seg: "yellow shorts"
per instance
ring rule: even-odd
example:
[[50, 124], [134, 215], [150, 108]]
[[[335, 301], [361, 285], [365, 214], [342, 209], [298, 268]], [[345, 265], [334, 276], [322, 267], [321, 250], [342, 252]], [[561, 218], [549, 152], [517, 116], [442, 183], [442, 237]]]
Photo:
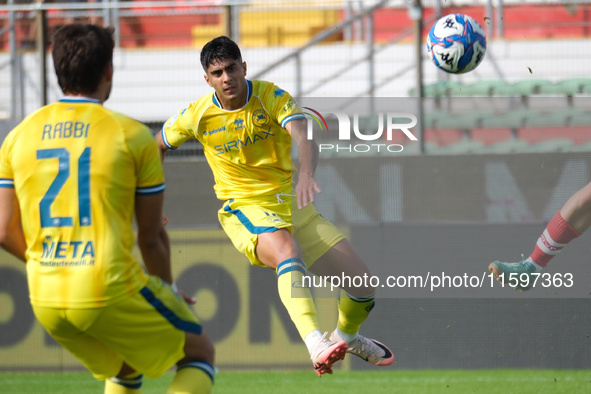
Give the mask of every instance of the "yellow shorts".
[[218, 218], [224, 230], [238, 250], [247, 256], [253, 265], [264, 266], [256, 255], [257, 238], [260, 233], [273, 232], [279, 229], [284, 228], [291, 232], [303, 251], [303, 260], [308, 268], [331, 248], [345, 237], [333, 224], [316, 211], [312, 203], [300, 210], [296, 208], [292, 211], [291, 199], [283, 197], [285, 201], [279, 202], [277, 197], [273, 196], [262, 199], [242, 200], [230, 200], [225, 202], [223, 206], [218, 212]]
[[36, 317], [50, 334], [66, 349], [79, 359], [93, 374], [99, 381], [118, 375], [124, 361], [138, 372], [152, 378], [162, 375], [184, 356], [185, 332], [201, 333], [201, 325], [184, 300], [159, 278], [150, 275], [147, 285], [134, 296], [121, 302], [101, 308], [87, 309], [61, 309], [33, 306]]

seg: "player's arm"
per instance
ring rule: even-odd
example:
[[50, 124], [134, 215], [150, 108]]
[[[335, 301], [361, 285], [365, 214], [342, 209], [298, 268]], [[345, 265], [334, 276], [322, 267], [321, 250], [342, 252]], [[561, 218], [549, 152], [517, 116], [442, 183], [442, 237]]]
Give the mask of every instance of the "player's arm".
[[[169, 271], [170, 273], [170, 244], [167, 233], [164, 227], [168, 224], [168, 218], [164, 215], [163, 210], [163, 203], [160, 203], [160, 212], [163, 212], [160, 216], [160, 222], [161, 227], [160, 236], [160, 241], [166, 245], [167, 247]], [[163, 162], [165, 153], [168, 149], [162, 138], [162, 129], [155, 137], [158, 144], [160, 151], [161, 159]], [[178, 292], [188, 304], [194, 304], [196, 301], [196, 299], [187, 295], [183, 292], [179, 290]], [[136, 215], [138, 215], [137, 210], [137, 196], [136, 199]], [[147, 268], [146, 258], [144, 256], [144, 262]], [[172, 281], [168, 283], [173, 283]], [[138, 226], [139, 229], [139, 223]]]
[[164, 160], [164, 158], [165, 154], [168, 149], [168, 148], [164, 142], [163, 139], [162, 134], [162, 130], [160, 130], [156, 135], [155, 137], [159, 147], [162, 161]]
[[[162, 128], [155, 136], [155, 138], [158, 144], [160, 152], [160, 156], [162, 163], [164, 162], [164, 158], [167, 150], [168, 150], [168, 148], [164, 142], [163, 140], [162, 133]], [[162, 213], [162, 216], [161, 221], [165, 227], [168, 223], [168, 219], [164, 213]]]
[[10, 253], [26, 263], [26, 257], [25, 255], [27, 247], [21, 223], [20, 209], [14, 188], [0, 188], [0, 246]]
[[146, 195], [136, 194], [135, 201], [135, 212], [138, 230], [138, 244], [148, 273], [159, 277], [168, 283], [173, 284], [171, 268], [169, 239], [162, 221], [162, 213], [163, 209], [164, 193]]
[[[161, 159], [164, 160], [165, 153], [169, 149], [176, 149], [187, 140], [195, 137], [192, 133], [192, 127], [194, 126], [194, 122], [188, 107], [181, 110], [166, 121], [161, 129], [155, 136], [157, 142], [160, 149]], [[169, 137], [172, 137], [174, 146], [170, 144]]]
[[314, 202], [314, 193], [321, 193], [321, 190], [314, 177], [315, 172], [318, 161], [318, 148], [316, 143], [313, 139], [309, 140], [307, 137], [307, 124], [305, 119], [295, 119], [288, 122], [285, 126], [286, 130], [290, 133], [292, 139], [298, 146], [299, 169], [298, 174], [298, 181], [296, 185], [296, 191], [298, 206], [299, 209], [309, 204]]

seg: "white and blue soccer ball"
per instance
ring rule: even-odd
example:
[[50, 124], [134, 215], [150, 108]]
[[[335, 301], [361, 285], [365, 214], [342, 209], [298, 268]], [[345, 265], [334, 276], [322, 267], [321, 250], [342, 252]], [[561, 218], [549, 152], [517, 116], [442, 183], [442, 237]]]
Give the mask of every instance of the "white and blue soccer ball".
[[447, 72], [457, 74], [465, 73], [473, 70], [480, 64], [484, 57], [486, 50], [486, 39], [484, 31], [480, 25], [470, 16], [462, 14], [450, 14], [439, 19], [432, 27], [429, 33], [427, 41], [429, 55], [437, 67]]

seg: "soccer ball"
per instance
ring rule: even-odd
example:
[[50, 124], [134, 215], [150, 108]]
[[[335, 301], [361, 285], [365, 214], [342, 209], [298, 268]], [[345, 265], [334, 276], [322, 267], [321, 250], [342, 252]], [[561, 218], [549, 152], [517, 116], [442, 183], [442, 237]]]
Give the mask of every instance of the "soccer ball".
[[484, 57], [486, 50], [486, 39], [485, 34], [482, 28], [472, 17], [462, 14], [451, 14], [440, 18], [432, 27], [427, 38], [428, 52], [437, 67], [447, 72], [457, 74], [465, 73], [471, 71], [477, 67]]

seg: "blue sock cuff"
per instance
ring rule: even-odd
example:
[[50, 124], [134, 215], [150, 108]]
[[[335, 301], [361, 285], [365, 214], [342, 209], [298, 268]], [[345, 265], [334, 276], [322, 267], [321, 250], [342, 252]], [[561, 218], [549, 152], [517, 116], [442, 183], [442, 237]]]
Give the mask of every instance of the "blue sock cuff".
[[202, 361], [193, 361], [191, 362], [183, 363], [177, 367], [177, 371], [186, 368], [195, 368], [201, 370], [208, 375], [208, 376], [213, 383], [215, 375], [218, 371], [210, 364], [206, 362]]
[[130, 389], [137, 389], [141, 388], [143, 375], [139, 375], [139, 376], [132, 378], [128, 378], [112, 377], [108, 379], [111, 381], [117, 384]]
[[373, 301], [375, 300], [375, 293], [372, 294], [364, 297], [358, 297], [354, 296], [347, 292], [345, 292], [348, 298], [356, 302], [363, 303]]
[[278, 277], [286, 273], [293, 271], [297, 271], [303, 274], [307, 273], [306, 272], [306, 267], [303, 261], [299, 258], [289, 258], [278, 264], [276, 271]]

